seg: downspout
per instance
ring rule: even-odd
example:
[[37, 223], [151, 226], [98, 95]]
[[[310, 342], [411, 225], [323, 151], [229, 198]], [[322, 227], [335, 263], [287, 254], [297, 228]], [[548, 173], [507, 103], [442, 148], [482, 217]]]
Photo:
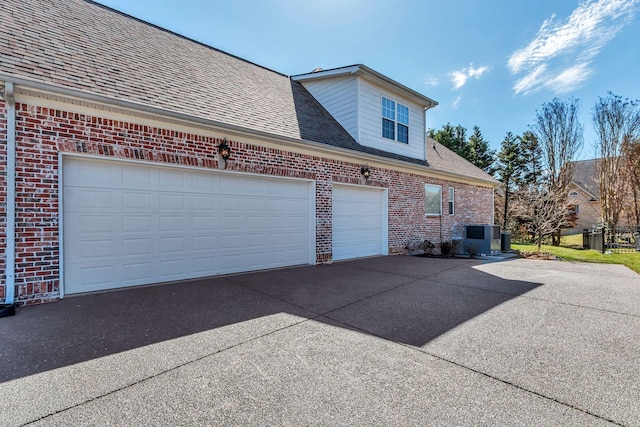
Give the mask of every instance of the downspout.
[[7, 193], [6, 198], [6, 221], [5, 226], [6, 242], [5, 255], [6, 253], [5, 270], [5, 298], [4, 307], [0, 307], [0, 317], [10, 316], [15, 314], [15, 308], [14, 304], [15, 298], [15, 178], [16, 124], [16, 115], [14, 91], [14, 84], [11, 82], [5, 82], [3, 97], [6, 102], [7, 132], [7, 153], [6, 176]]

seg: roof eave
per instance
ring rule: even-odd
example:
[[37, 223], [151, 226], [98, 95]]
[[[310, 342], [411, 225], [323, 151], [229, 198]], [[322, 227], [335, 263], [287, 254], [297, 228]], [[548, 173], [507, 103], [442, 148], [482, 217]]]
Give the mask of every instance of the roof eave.
[[300, 81], [314, 80], [353, 74], [362, 74], [374, 79], [385, 86], [389, 86], [394, 90], [398, 90], [415, 99], [419, 99], [426, 109], [432, 108], [438, 105], [438, 102], [400, 83], [362, 64], [358, 64], [349, 66], [309, 73], [291, 76], [291, 80]]
[[56, 95], [98, 103], [154, 115], [166, 117], [188, 123], [192, 123], [238, 134], [262, 138], [269, 140], [288, 143], [294, 145], [302, 144], [306, 147], [312, 147], [319, 152], [336, 153], [353, 159], [374, 161], [392, 166], [400, 167], [424, 174], [434, 174], [454, 178], [468, 182], [472, 182], [488, 186], [495, 186], [494, 182], [461, 174], [452, 173], [447, 171], [402, 160], [325, 144], [315, 141], [293, 138], [221, 122], [209, 119], [145, 104], [93, 93], [81, 90], [7, 74], [0, 73], [0, 82], [8, 81], [17, 85]]

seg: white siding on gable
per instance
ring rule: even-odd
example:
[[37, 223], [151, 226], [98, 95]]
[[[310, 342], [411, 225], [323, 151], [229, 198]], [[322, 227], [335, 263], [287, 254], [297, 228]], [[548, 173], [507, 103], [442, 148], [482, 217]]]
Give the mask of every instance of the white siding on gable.
[[343, 76], [327, 79], [304, 81], [301, 82], [304, 86], [323, 106], [347, 131], [358, 142], [357, 105], [357, 77], [351, 76]]
[[[425, 131], [424, 110], [422, 106], [379, 86], [365, 79], [361, 79], [359, 91], [360, 97], [359, 109], [360, 131], [358, 142], [362, 145], [418, 159], [425, 160]], [[408, 144], [382, 137], [382, 96], [409, 107], [409, 140]]]

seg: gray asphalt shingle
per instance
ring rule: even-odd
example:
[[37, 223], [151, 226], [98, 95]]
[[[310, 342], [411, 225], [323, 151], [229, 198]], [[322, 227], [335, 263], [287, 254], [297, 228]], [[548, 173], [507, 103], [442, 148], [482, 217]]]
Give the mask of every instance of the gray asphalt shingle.
[[438, 164], [437, 169], [459, 175], [467, 173], [472, 177], [491, 182], [492, 178], [461, 159], [441, 163], [437, 157], [427, 155], [427, 161], [360, 145], [349, 134], [301, 84], [284, 75], [91, 1], [79, 0], [4, 0], [0, 5], [0, 74], [19, 77], [155, 107], [201, 119], [211, 120], [247, 129], [293, 139], [312, 141], [428, 167], [432, 159]]

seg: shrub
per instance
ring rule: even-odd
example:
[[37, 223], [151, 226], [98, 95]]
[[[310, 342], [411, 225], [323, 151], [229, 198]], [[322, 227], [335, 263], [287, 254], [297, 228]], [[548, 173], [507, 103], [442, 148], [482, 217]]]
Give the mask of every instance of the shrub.
[[429, 254], [429, 255], [433, 253], [433, 249], [435, 248], [435, 245], [431, 242], [428, 240], [424, 240], [424, 241], [420, 243], [419, 248], [422, 249], [425, 254]]
[[451, 241], [445, 241], [440, 244], [440, 251], [443, 256], [449, 256], [454, 250], [454, 243]]

